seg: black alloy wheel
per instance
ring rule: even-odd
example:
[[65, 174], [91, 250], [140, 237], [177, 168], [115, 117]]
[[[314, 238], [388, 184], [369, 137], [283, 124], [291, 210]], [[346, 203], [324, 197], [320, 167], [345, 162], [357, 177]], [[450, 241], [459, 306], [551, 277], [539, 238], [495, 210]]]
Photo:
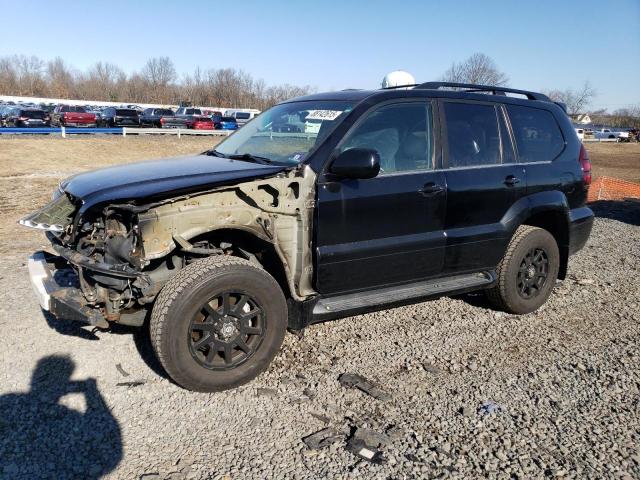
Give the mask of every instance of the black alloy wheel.
[[262, 308], [254, 298], [244, 292], [232, 291], [225, 291], [206, 302], [193, 318], [189, 327], [189, 348], [194, 359], [203, 367], [213, 370], [225, 370], [232, 369], [242, 364], [254, 354], [262, 342], [265, 330], [265, 316]]
[[518, 274], [517, 281], [518, 292], [523, 298], [528, 299], [532, 298], [540, 294], [546, 283], [549, 271], [549, 263], [548, 256], [544, 249], [540, 248], [532, 248], [527, 253], [522, 260]]

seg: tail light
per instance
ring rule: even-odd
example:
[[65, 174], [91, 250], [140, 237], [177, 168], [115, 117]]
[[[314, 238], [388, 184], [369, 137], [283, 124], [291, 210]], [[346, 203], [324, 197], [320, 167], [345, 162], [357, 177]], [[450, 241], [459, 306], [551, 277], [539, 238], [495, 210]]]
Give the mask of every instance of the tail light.
[[584, 184], [588, 186], [592, 183], [591, 163], [589, 157], [584, 145], [581, 145], [579, 157], [579, 162], [581, 166]]
[[161, 117], [160, 122], [163, 126], [164, 125], [165, 121], [164, 117]]
[[22, 116], [18, 118], [19, 121], [23, 121], [24, 122], [29, 120], [29, 118], [27, 117]]

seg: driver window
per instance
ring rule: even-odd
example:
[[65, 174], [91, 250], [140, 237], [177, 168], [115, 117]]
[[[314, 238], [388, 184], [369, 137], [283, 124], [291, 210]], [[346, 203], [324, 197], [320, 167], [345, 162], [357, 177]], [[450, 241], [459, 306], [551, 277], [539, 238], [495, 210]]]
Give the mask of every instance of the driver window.
[[381, 174], [427, 170], [432, 169], [432, 153], [433, 149], [432, 132], [432, 111], [430, 103], [412, 102], [387, 105], [370, 112], [365, 119], [348, 134], [346, 139], [340, 148], [340, 152], [353, 148], [365, 148], [374, 149], [380, 154], [381, 168]]

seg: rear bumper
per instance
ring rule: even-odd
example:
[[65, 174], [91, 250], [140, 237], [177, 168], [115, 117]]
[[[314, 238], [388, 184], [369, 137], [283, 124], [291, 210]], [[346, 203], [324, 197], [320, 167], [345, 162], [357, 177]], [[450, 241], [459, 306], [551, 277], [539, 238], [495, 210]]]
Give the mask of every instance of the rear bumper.
[[570, 210], [569, 215], [569, 255], [572, 255], [582, 249], [588, 240], [592, 227], [594, 219], [594, 213], [590, 208], [586, 207], [579, 208]]
[[80, 289], [77, 273], [70, 266], [66, 260], [61, 257], [55, 256], [43, 251], [38, 251], [28, 258], [28, 267], [31, 284], [42, 309], [61, 319], [70, 320], [107, 329], [109, 324], [100, 311], [88, 305]]

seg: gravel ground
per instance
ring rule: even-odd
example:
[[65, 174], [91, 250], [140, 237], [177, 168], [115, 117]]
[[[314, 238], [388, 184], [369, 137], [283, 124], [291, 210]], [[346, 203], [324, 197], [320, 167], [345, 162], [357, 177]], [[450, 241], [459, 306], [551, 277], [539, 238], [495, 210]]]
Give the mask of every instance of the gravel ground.
[[[0, 269], [0, 352], [0, 474], [4, 478], [141, 478], [441, 478], [497, 477], [638, 478], [640, 474], [640, 286], [636, 275], [640, 266], [640, 206], [630, 204], [598, 207], [599, 215], [589, 245], [571, 260], [569, 279], [559, 284], [549, 302], [537, 313], [516, 317], [487, 309], [480, 297], [450, 298], [313, 326], [300, 338], [288, 334], [281, 352], [269, 370], [250, 385], [219, 394], [192, 393], [176, 387], [162, 375], [149, 350], [146, 335], [128, 330], [94, 332], [43, 316], [29, 288], [24, 254], [6, 257]], [[385, 402], [339, 382], [340, 374], [357, 373], [374, 382], [392, 397]], [[367, 447], [375, 453], [373, 464], [350, 451], [349, 445], [368, 428], [380, 434]], [[327, 427], [331, 429], [324, 447], [311, 449], [301, 439]]]
[[[142, 157], [202, 151], [200, 143], [101, 140], [99, 145], [54, 140], [4, 142], [0, 151], [0, 251], [3, 257], [0, 271], [0, 478], [226, 479], [265, 478], [544, 478], [640, 478], [640, 250], [640, 203], [598, 203], [595, 228], [587, 248], [571, 259], [569, 278], [557, 286], [549, 302], [537, 313], [517, 317], [490, 310], [479, 296], [440, 300], [308, 327], [302, 339], [288, 334], [283, 349], [267, 372], [249, 385], [216, 395], [186, 392], [167, 380], [151, 353], [146, 332], [121, 328], [111, 332], [96, 332], [43, 315], [30, 288], [26, 266], [27, 254], [47, 245], [42, 234], [15, 226], [18, 217], [46, 201], [60, 176], [102, 164], [105, 157], [129, 161]], [[391, 397], [384, 401], [345, 385], [344, 373], [363, 375]], [[98, 151], [95, 164], [86, 164], [86, 151]], [[307, 447], [320, 437], [320, 448]]]

